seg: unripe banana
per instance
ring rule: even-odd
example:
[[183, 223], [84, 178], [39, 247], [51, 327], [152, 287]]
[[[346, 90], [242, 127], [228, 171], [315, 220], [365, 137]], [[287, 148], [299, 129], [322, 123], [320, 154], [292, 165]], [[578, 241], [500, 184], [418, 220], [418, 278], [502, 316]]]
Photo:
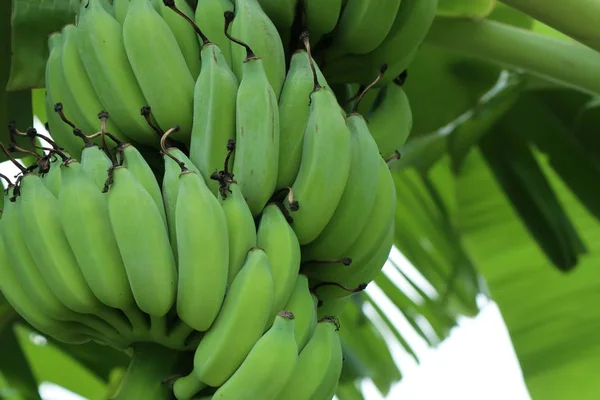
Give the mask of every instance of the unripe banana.
[[128, 143], [126, 143], [119, 146], [119, 150], [123, 152], [123, 156], [124, 160], [123, 165], [135, 178], [142, 186], [152, 198], [161, 216], [166, 230], [168, 230], [166, 215], [160, 187], [152, 170], [143, 156], [136, 147]]
[[221, 310], [211, 328], [203, 337], [195, 352], [193, 374], [201, 381], [211, 386], [216, 387], [220, 386], [228, 380], [239, 367], [263, 332], [272, 312], [274, 295], [273, 290], [273, 282], [270, 272], [268, 257], [262, 249], [254, 248], [249, 251], [245, 264], [234, 280], [229, 289]]
[[350, 169], [351, 157], [351, 136], [345, 122], [345, 115], [339, 106], [333, 93], [316, 84], [314, 89], [310, 96], [311, 101], [309, 118], [304, 136], [302, 158], [297, 178], [292, 186], [294, 199], [299, 203], [299, 208], [292, 214], [293, 220], [292, 226], [302, 246], [316, 239], [326, 226], [333, 215], [344, 190]]
[[[165, 5], [164, 0], [151, 0], [156, 10], [168, 25], [176, 40], [191, 74], [195, 80], [198, 76], [201, 70], [200, 51], [200, 45], [193, 28], [184, 18], [173, 11]], [[186, 0], [174, 0], [175, 7], [182, 12], [190, 19], [194, 20], [194, 11]]]
[[258, 0], [259, 4], [272, 21], [278, 30], [284, 46], [289, 46], [290, 36], [296, 13], [297, 5], [298, 0]]
[[220, 194], [219, 199], [226, 217], [229, 239], [229, 257], [228, 286], [232, 283], [244, 264], [249, 250], [256, 245], [257, 239], [256, 226], [251, 212], [237, 184], [233, 183], [228, 186], [230, 191], [225, 198]]
[[300, 247], [297, 237], [277, 204], [271, 203], [264, 208], [258, 228], [257, 239], [257, 245], [265, 251], [269, 259], [269, 263], [274, 285], [274, 313], [281, 311], [288, 300], [293, 290], [300, 267]]
[[237, 79], [231, 70], [221, 50], [216, 44], [209, 42], [204, 45], [201, 52], [203, 66], [194, 90], [194, 106], [193, 123], [190, 146], [190, 157], [200, 170], [205, 181], [213, 193], [217, 195], [218, 183], [210, 178], [213, 173], [222, 169], [227, 152], [227, 144], [229, 140], [235, 138], [236, 110], [236, 101], [238, 86]]
[[167, 314], [175, 302], [177, 281], [177, 272], [167, 233], [161, 215], [153, 199], [130, 171], [124, 167], [116, 167], [113, 172], [113, 182], [108, 192], [109, 216], [134, 297], [139, 308], [146, 313], [156, 317], [161, 317]]
[[186, 169], [180, 176], [176, 208], [176, 223], [178, 258], [177, 314], [189, 326], [199, 331], [206, 331], [213, 323], [222, 305], [226, 290], [229, 259], [229, 248], [227, 226], [225, 215], [218, 201], [210, 191], [199, 174]]
[[315, 241], [308, 245], [303, 251], [303, 260], [330, 260], [346, 256], [344, 253], [358, 237], [368, 221], [370, 212], [375, 202], [374, 194], [377, 190], [379, 181], [379, 171], [381, 158], [377, 146], [370, 133], [365, 120], [362, 115], [355, 112], [347, 116], [346, 120], [351, 136], [351, 163], [348, 180], [341, 198], [330, 221]]
[[81, 165], [84, 171], [99, 190], [102, 190], [108, 178], [108, 172], [112, 165], [112, 162], [105, 152], [97, 146], [89, 142], [83, 149], [81, 157]]
[[59, 157], [53, 156], [50, 161], [50, 168], [48, 172], [44, 176], [43, 174], [42, 180], [44, 184], [52, 194], [57, 199], [61, 188], [62, 174], [61, 170], [60, 165], [62, 161]]
[[[277, 177], [279, 144], [279, 116], [276, 95], [267, 79], [262, 59], [255, 56], [248, 47], [248, 56], [243, 65], [244, 73], [237, 93], [236, 108], [236, 147], [233, 173], [253, 215], [257, 216], [262, 210], [274, 191]], [[253, 2], [257, 0], [246, 0]]]
[[274, 324], [256, 343], [244, 361], [230, 379], [221, 386], [212, 397], [214, 400], [221, 399], [253, 400], [257, 399], [272, 400], [279, 398], [277, 396], [292, 374], [296, 365], [298, 351], [294, 336], [294, 315], [287, 311], [282, 311], [276, 316]]
[[343, 0], [330, 0], [326, 1], [316, 0], [300, 0], [303, 4], [306, 21], [306, 27], [311, 36], [311, 43], [314, 44], [320, 41], [322, 36], [334, 30], [338, 22], [342, 8]]
[[94, 89], [105, 109], [110, 115], [111, 120], [131, 139], [144, 144], [158, 144], [158, 138], [152, 129], [140, 115], [140, 110], [147, 102], [139, 86], [128, 59], [123, 42], [121, 24], [103, 9], [97, 0], [88, 0], [87, 7], [83, 5], [78, 19], [76, 44], [83, 64]]
[[307, 277], [300, 273], [297, 277], [292, 293], [284, 308], [294, 314], [295, 318], [295, 334], [296, 342], [300, 352], [312, 336], [317, 323], [317, 301], [315, 296], [311, 293]]
[[115, 15], [115, 19], [122, 25], [125, 19], [127, 11], [129, 6], [130, 0], [113, 0], [113, 7]]
[[230, 0], [199, 0], [195, 12], [195, 22], [211, 42], [216, 44], [222, 52], [223, 56], [230, 68], [232, 67], [231, 50], [232, 45], [229, 39], [224, 35], [224, 13], [228, 11], [234, 12], [234, 3]]
[[[255, 55], [263, 60], [265, 73], [277, 99], [280, 93], [285, 77], [286, 66], [283, 45], [276, 27], [263, 10], [257, 0], [235, 0], [235, 16], [231, 28], [231, 35], [247, 44], [253, 50]], [[246, 72], [254, 73], [245, 68], [247, 55], [244, 49], [239, 46], [231, 46], [233, 71], [241, 82]]]
[[337, 322], [332, 318], [323, 318], [317, 325], [314, 333], [305, 348], [300, 353], [294, 371], [285, 386], [276, 398], [290, 400], [319, 400], [332, 399], [328, 395], [337, 386], [343, 360]]
[[[61, 33], [52, 33], [48, 39], [49, 55], [46, 65], [45, 73], [46, 93], [46, 110], [48, 118], [49, 127], [53, 137], [57, 141], [73, 156], [78, 157], [81, 151], [81, 142], [74, 136], [70, 127], [62, 121], [54, 110], [56, 103], [64, 103], [66, 100], [63, 91], [63, 83], [65, 79], [62, 70], [62, 53], [63, 37]], [[71, 114], [76, 110], [70, 106], [65, 106], [65, 114], [72, 118]]]
[[[170, 157], [164, 155], [164, 174], [162, 184], [162, 196], [169, 229], [169, 234], [170, 242], [176, 261], [178, 260], [177, 247], [176, 220], [176, 206], [179, 189], [179, 177], [181, 173], [181, 167]], [[177, 159], [184, 163], [187, 168], [198, 173], [200, 172], [196, 167], [180, 149], [172, 147], [166, 150]]]
[[381, 154], [387, 156], [402, 147], [410, 134], [412, 127], [412, 113], [408, 97], [401, 86], [403, 79], [400, 78], [384, 87], [376, 100], [373, 108], [367, 116], [369, 130], [377, 144]]
[[155, 10], [149, 0], [131, 0], [130, 4], [123, 26], [123, 41], [127, 56], [147, 103], [152, 109], [153, 115], [159, 126], [165, 130], [177, 126], [181, 128], [179, 132], [173, 135], [173, 139], [189, 143], [192, 125], [194, 79], [179, 48], [177, 41], [169, 26]]
[[[73, 113], [73, 121], [78, 128], [89, 134], [96, 132], [99, 124], [98, 115], [104, 108], [94, 89], [89, 77], [83, 64], [77, 47], [77, 43], [79, 31], [75, 25], [67, 25], [62, 29], [63, 45], [61, 56], [61, 65], [63, 74], [62, 87], [62, 92], [69, 96], [66, 105], [67, 115], [69, 112]], [[106, 130], [120, 140], [126, 140], [126, 136], [116, 125], [111, 118], [106, 121]]]

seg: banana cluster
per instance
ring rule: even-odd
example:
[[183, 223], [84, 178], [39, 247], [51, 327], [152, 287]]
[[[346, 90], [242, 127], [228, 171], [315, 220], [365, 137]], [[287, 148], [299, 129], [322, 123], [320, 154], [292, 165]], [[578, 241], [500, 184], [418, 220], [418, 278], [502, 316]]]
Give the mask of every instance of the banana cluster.
[[[343, 366], [336, 311], [351, 294], [364, 289], [385, 264], [393, 242], [396, 193], [389, 165], [410, 133], [412, 122], [409, 103], [402, 89], [407, 61], [412, 56], [437, 2], [428, 0], [336, 1], [199, 0], [195, 11], [183, 0], [85, 0], [80, 7], [76, 22], [49, 37], [50, 54], [46, 69], [46, 101], [50, 139], [30, 128], [25, 134], [13, 127], [12, 133], [50, 144], [31, 166], [18, 165], [22, 172], [15, 183], [8, 181], [0, 227], [0, 290], [21, 316], [40, 331], [66, 343], [100, 342], [123, 350], [138, 342], [153, 342], [178, 351], [194, 351], [194, 367], [172, 387], [178, 399], [189, 399], [198, 394], [217, 399], [332, 399]], [[11, 143], [7, 151], [26, 151]]]

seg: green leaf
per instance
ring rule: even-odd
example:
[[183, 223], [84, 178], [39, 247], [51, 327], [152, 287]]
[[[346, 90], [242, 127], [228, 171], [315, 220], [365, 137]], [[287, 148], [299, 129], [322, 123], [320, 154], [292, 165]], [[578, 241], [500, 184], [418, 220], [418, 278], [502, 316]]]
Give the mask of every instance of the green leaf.
[[0, 331], [0, 354], [3, 354], [0, 358], [0, 373], [8, 384], [11, 390], [16, 392], [19, 397], [25, 400], [40, 400], [37, 383], [27, 359], [16, 336], [12, 325], [11, 325]]
[[[44, 86], [44, 78], [45, 66], [48, 55], [47, 40], [49, 34], [60, 29], [65, 25], [74, 22], [74, 14], [71, 8], [70, 0], [12, 0], [12, 28], [11, 32], [12, 52], [10, 67], [10, 77], [8, 81], [7, 90], [11, 91], [35, 88], [40, 88]], [[5, 0], [4, 3], [11, 3]]]
[[457, 181], [458, 204], [457, 221], [464, 241], [479, 269], [485, 277], [494, 299], [500, 307], [521, 365], [526, 382], [533, 399], [594, 399], [600, 391], [600, 382], [597, 378], [597, 372], [600, 368], [600, 347], [598, 343], [598, 331], [600, 327], [600, 308], [593, 306], [600, 302], [598, 283], [600, 279], [600, 224], [577, 199], [538, 152], [534, 152], [541, 168], [584, 241], [588, 244], [589, 254], [583, 257], [578, 267], [566, 276], [550, 266], [547, 257], [532, 240], [531, 236], [489, 169], [479, 151], [470, 153]]

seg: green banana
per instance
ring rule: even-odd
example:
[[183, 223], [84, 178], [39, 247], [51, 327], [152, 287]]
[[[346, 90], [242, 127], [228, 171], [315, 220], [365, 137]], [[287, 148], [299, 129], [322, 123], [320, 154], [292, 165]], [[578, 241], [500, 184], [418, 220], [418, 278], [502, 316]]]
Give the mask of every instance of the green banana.
[[294, 371], [285, 386], [279, 394], [277, 398], [292, 400], [331, 399], [330, 393], [336, 388], [341, 371], [343, 359], [337, 321], [332, 318], [326, 317], [317, 324], [315, 331], [307, 345], [299, 354]]
[[278, 172], [276, 189], [282, 189], [292, 185], [297, 175], [300, 165], [302, 154], [302, 145], [305, 131], [309, 117], [309, 103], [310, 95], [314, 87], [314, 80], [308, 53], [304, 50], [298, 50], [292, 55], [288, 72], [282, 90], [279, 101], [280, 137]]
[[177, 314], [189, 326], [199, 331], [206, 331], [213, 323], [222, 305], [226, 290], [229, 259], [229, 248], [227, 226], [225, 215], [218, 201], [209, 190], [200, 174], [185, 168], [180, 176], [176, 207], [176, 222], [178, 261]]
[[213, 400], [222, 399], [255, 400], [253, 399], [276, 400], [279, 393], [293, 373], [297, 360], [298, 351], [294, 336], [294, 315], [288, 311], [281, 311], [277, 315], [272, 326], [256, 343], [246, 358], [234, 374], [212, 396]]
[[81, 165], [84, 171], [99, 190], [103, 189], [108, 177], [108, 172], [112, 165], [112, 162], [105, 152], [96, 145], [91, 142], [87, 143], [82, 152], [81, 159]]
[[189, 143], [192, 125], [194, 86], [194, 78], [188, 67], [175, 37], [168, 25], [153, 7], [150, 0], [131, 0], [123, 26], [123, 41], [127, 56], [147, 103], [152, 109], [153, 115], [160, 127], [165, 130], [179, 125], [180, 130], [171, 137], [174, 139]]
[[326, 1], [316, 0], [300, 0], [303, 4], [306, 28], [310, 34], [312, 44], [315, 44], [321, 40], [322, 36], [334, 30], [338, 22], [342, 8], [343, 0], [330, 0]]
[[[197, 78], [201, 70], [200, 51], [200, 44], [197, 39], [196, 34], [193, 28], [184, 18], [173, 11], [169, 6], [165, 5], [164, 0], [151, 0], [155, 9], [168, 25], [176, 40], [187, 65], [193, 78]], [[174, 0], [174, 6], [181, 12], [189, 18], [194, 20], [194, 11], [186, 0]]]
[[447, 17], [472, 18], [485, 18], [493, 11], [496, 5], [496, 0], [438, 0], [438, 4], [436, 12], [436, 15]]
[[295, 18], [298, 0], [258, 0], [259, 4], [272, 21], [278, 30], [284, 45], [285, 46], [289, 45], [290, 35]]
[[294, 314], [295, 318], [295, 335], [296, 341], [299, 351], [303, 349], [312, 336], [317, 323], [317, 301], [315, 296], [311, 293], [307, 277], [300, 273], [297, 277], [292, 293], [284, 308]]
[[137, 180], [152, 198], [162, 218], [166, 231], [168, 227], [166, 215], [160, 187], [152, 170], [139, 150], [134, 146], [128, 143], [124, 143], [118, 147], [123, 155], [123, 165]]
[[394, 77], [398, 76], [402, 71], [406, 70], [412, 59], [416, 50], [425, 37], [433, 21], [437, 6], [438, 0], [402, 0], [393, 24], [386, 38], [376, 49], [369, 53], [358, 55], [347, 55], [331, 61], [324, 67], [324, 72], [331, 83], [346, 83], [351, 82], [367, 84], [373, 81], [377, 76], [382, 64], [388, 64], [388, 71], [379, 83], [382, 85], [387, 83]]
[[213, 173], [221, 169], [227, 153], [227, 144], [229, 140], [235, 138], [236, 110], [236, 100], [238, 88], [238, 82], [219, 47], [212, 42], [204, 43], [201, 53], [203, 64], [202, 70], [196, 82], [194, 93], [193, 123], [190, 146], [190, 157], [200, 170], [205, 181], [212, 192], [217, 195], [218, 183], [210, 178]]
[[411, 132], [413, 119], [408, 97], [401, 86], [403, 81], [402, 75], [381, 90], [374, 104], [373, 108], [367, 115], [368, 127], [382, 155], [386, 156], [401, 148], [403, 146]]
[[257, 237], [257, 245], [265, 251], [269, 259], [269, 263], [274, 286], [274, 313], [281, 311], [288, 300], [293, 290], [300, 267], [300, 247], [297, 237], [280, 209], [278, 204], [272, 203], [267, 205], [263, 211], [258, 228]]
[[351, 136], [345, 121], [345, 114], [338, 104], [334, 94], [320, 86], [315, 75], [315, 87], [310, 96], [310, 112], [304, 138], [301, 162], [297, 177], [292, 186], [294, 200], [298, 202], [299, 208], [295, 206], [286, 200], [287, 206], [294, 210], [292, 226], [302, 246], [315, 240], [325, 227], [333, 215], [344, 190], [350, 169], [351, 157]]
[[274, 293], [268, 258], [265, 252], [258, 248], [254, 248], [249, 251], [245, 264], [234, 280], [229, 289], [221, 310], [211, 328], [204, 336], [197, 348], [194, 357], [194, 369], [193, 374], [201, 381], [210, 386], [217, 387], [225, 383], [239, 367], [253, 346], [263, 333], [273, 306]]
[[401, 0], [348, 0], [343, 9], [336, 27], [332, 34], [333, 42], [331, 47], [327, 49], [327, 55], [328, 59], [340, 54], [366, 54], [376, 49], [384, 40], [389, 33], [401, 3]]
[[[305, 272], [309, 278], [324, 282], [339, 282], [341, 277], [352, 273], [363, 266], [366, 262], [372, 258], [388, 231], [389, 227], [393, 220], [396, 198], [396, 192], [392, 176], [385, 161], [380, 158], [379, 167], [379, 182], [377, 191], [374, 195], [375, 201], [369, 214], [368, 221], [355, 241], [345, 251], [344, 257], [349, 257], [352, 261], [352, 265], [336, 265], [329, 263], [321, 263], [317, 262], [306, 264]], [[316, 295], [322, 300], [321, 290]]]
[[[257, 0], [235, 0], [235, 17], [231, 26], [231, 35], [247, 44], [262, 61], [266, 77], [278, 99], [285, 77], [286, 65], [283, 45], [276, 27], [263, 10]], [[248, 60], [246, 51], [240, 45], [231, 47], [233, 71], [239, 80], [243, 82], [243, 77], [248, 73], [255, 76], [255, 68], [247, 68]]]
[[267, 79], [262, 59], [254, 55], [251, 49], [247, 47], [247, 58], [243, 65], [244, 71], [237, 94], [236, 105], [236, 146], [233, 173], [253, 215], [257, 216], [262, 210], [274, 191], [277, 177], [279, 142], [279, 115], [277, 105], [277, 97]]
[[105, 109], [110, 115], [111, 120], [134, 141], [150, 145], [158, 143], [158, 138], [152, 129], [140, 115], [140, 109], [147, 104], [128, 59], [123, 42], [121, 24], [102, 8], [97, 0], [90, 0], [81, 8], [77, 28], [76, 43], [83, 64], [94, 89]]
[[[71, 128], [61, 120], [55, 111], [55, 104], [65, 102], [63, 87], [64, 77], [61, 68], [61, 64], [63, 37], [61, 33], [52, 33], [48, 39], [49, 55], [46, 65], [45, 73], [46, 91], [46, 109], [48, 120], [50, 130], [54, 139], [71, 154], [75, 157], [78, 157], [81, 151], [81, 143], [73, 133]], [[71, 118], [71, 114], [76, 110], [69, 105], [63, 105], [65, 114]]]
[[234, 12], [234, 3], [230, 0], [199, 0], [195, 12], [195, 22], [210, 41], [218, 46], [222, 53], [225, 60], [231, 69], [232, 65], [231, 43], [224, 33], [224, 20], [223, 16], [226, 11]]
[[52, 194], [56, 198], [58, 198], [61, 186], [62, 176], [60, 165], [62, 161], [59, 157], [55, 156], [50, 158], [50, 168], [48, 172], [42, 176], [42, 180], [44, 184]]
[[[62, 86], [61, 91], [69, 96], [70, 100], [66, 105], [66, 112], [77, 112], [73, 116], [74, 122], [77, 127], [88, 134], [96, 133], [99, 123], [98, 114], [105, 109], [99, 99], [87, 73], [78, 50], [77, 45], [79, 30], [75, 25], [67, 25], [62, 29], [63, 43], [61, 57], [61, 63], [63, 78], [60, 83]], [[126, 136], [116, 125], [111, 118], [106, 120], [106, 130], [120, 140], [127, 140]]]
[[[176, 206], [179, 189], [179, 177], [181, 173], [181, 167], [170, 157], [164, 155], [164, 174], [162, 184], [162, 196], [169, 229], [169, 236], [170, 242], [176, 261], [178, 260], [176, 226]], [[178, 160], [184, 163], [187, 168], [195, 172], [200, 173], [196, 167], [180, 149], [172, 147], [165, 149]]]
[[381, 157], [376, 144], [367, 127], [367, 123], [361, 114], [354, 112], [347, 116], [346, 121], [351, 137], [351, 163], [349, 175], [344, 191], [332, 217], [328, 224], [316, 239], [303, 249], [303, 260], [329, 260], [344, 257], [344, 253], [358, 237], [367, 223], [370, 212], [375, 202], [375, 196], [378, 186], [378, 180]]
[[128, 9], [130, 1], [131, 0], [113, 0], [113, 7], [115, 15], [115, 19], [122, 25], [125, 19]]
[[154, 200], [131, 172], [127, 168], [120, 166], [113, 169], [113, 182], [108, 191], [108, 203], [110, 220], [136, 303], [140, 309], [151, 316], [160, 317], [165, 316], [175, 302], [177, 281], [177, 272], [167, 233], [159, 211]]
[[228, 286], [232, 283], [244, 264], [248, 252], [252, 247], [256, 246], [257, 240], [256, 226], [251, 212], [237, 184], [233, 183], [229, 185], [229, 192], [225, 198], [220, 194], [219, 199], [226, 217], [229, 240], [229, 257]]

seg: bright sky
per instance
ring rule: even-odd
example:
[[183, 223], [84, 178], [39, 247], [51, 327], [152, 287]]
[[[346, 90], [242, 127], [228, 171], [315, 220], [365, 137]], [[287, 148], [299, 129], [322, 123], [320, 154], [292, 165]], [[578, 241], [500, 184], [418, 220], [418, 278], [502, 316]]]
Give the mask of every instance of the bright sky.
[[[429, 348], [423, 340], [414, 333], [402, 316], [392, 304], [383, 297], [381, 292], [375, 285], [370, 285], [367, 290], [374, 297], [396, 326], [398, 326], [423, 362], [419, 365], [398, 346], [391, 346], [395, 359], [403, 374], [403, 379], [393, 387], [386, 399], [418, 400], [437, 399], [441, 398], [467, 400], [530, 400], [506, 328], [496, 304], [481, 298], [482, 312], [475, 318], [463, 318], [448, 339], [435, 349]], [[395, 248], [390, 255], [409, 277], [429, 294], [432, 290], [419, 274]], [[52, 384], [43, 383], [40, 390], [43, 400], [86, 400]], [[383, 270], [392, 280], [410, 295], [411, 288], [389, 263]], [[367, 382], [363, 386], [369, 400], [379, 400], [383, 398], [372, 384]], [[8, 162], [0, 164], [0, 172], [12, 177], [17, 169]], [[35, 126], [43, 132], [43, 127], [39, 123]]]

